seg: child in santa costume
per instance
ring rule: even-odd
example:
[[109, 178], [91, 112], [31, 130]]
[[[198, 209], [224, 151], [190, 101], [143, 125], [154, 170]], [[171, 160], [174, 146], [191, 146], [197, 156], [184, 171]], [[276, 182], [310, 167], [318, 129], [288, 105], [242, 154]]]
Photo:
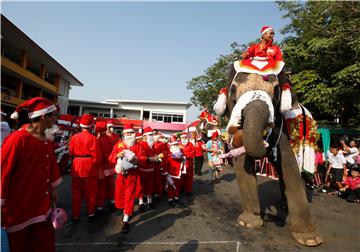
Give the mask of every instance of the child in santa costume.
[[114, 138], [106, 134], [106, 122], [96, 122], [95, 130], [97, 134], [97, 139], [102, 153], [102, 157], [101, 165], [104, 172], [104, 177], [102, 180], [99, 176], [98, 185], [98, 189], [96, 209], [99, 213], [103, 211], [104, 203], [105, 205], [105, 200], [110, 200], [110, 208], [113, 209], [115, 201], [114, 199], [115, 187], [114, 175], [115, 173], [114, 169], [114, 165], [109, 162], [108, 158], [112, 151], [113, 147], [115, 144]]
[[54, 104], [44, 97], [37, 97], [29, 100], [17, 107], [11, 118], [17, 119], [21, 109], [27, 109], [27, 111], [30, 122], [27, 126], [10, 134], [6, 139], [1, 149], [1, 222], [8, 235], [10, 246], [10, 251], [55, 251], [55, 241], [54, 228], [48, 217], [52, 210], [51, 206], [57, 199], [57, 192], [55, 188], [61, 183], [61, 179], [55, 155], [53, 151], [52, 144], [45, 136], [45, 130], [52, 127], [56, 120], [56, 108]]
[[90, 133], [90, 131], [94, 123], [94, 117], [89, 114], [84, 114], [80, 120], [80, 126], [82, 129], [81, 133], [76, 134], [71, 137], [69, 145], [69, 152], [73, 159], [71, 171], [72, 181], [72, 219], [73, 223], [78, 223], [80, 216], [82, 198], [85, 197], [85, 201], [87, 206], [87, 212], [89, 221], [93, 220], [95, 216], [95, 211], [97, 194], [98, 178], [104, 178], [103, 169], [101, 165], [102, 155], [99, 144], [95, 136]]
[[[129, 219], [133, 213], [134, 209], [134, 202], [136, 194], [136, 187], [138, 179], [139, 173], [138, 168], [131, 169], [126, 171], [122, 171], [123, 167], [120, 166], [121, 169], [117, 171], [118, 174], [116, 179], [115, 188], [115, 206], [120, 209], [123, 209], [123, 224], [121, 229], [123, 233], [128, 233], [130, 228], [129, 223]], [[123, 131], [123, 140], [119, 140], [114, 146], [112, 152], [109, 157], [109, 161], [114, 164], [118, 163], [118, 159], [124, 158], [127, 153], [131, 152], [135, 154], [135, 157], [131, 159], [133, 163], [143, 167], [146, 165], [147, 158], [146, 151], [140, 144], [135, 142], [135, 130], [132, 124], [125, 124]]]
[[212, 135], [210, 140], [206, 143], [206, 150], [208, 153], [208, 158], [209, 168], [211, 172], [211, 176], [212, 176], [210, 183], [219, 183], [219, 165], [220, 160], [219, 155], [224, 152], [223, 151], [223, 147], [222, 142], [218, 140], [218, 135], [219, 135], [217, 131], [215, 131]]

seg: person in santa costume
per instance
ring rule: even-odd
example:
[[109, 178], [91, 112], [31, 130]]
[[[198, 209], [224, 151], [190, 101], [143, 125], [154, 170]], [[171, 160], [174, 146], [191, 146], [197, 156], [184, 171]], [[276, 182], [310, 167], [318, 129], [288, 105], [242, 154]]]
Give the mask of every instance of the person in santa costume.
[[194, 165], [195, 174], [199, 176], [203, 175], [202, 174], [202, 168], [204, 160], [205, 141], [202, 141], [201, 135], [196, 135], [196, 132], [191, 132], [191, 136], [190, 141], [194, 146], [195, 150]]
[[191, 196], [193, 184], [194, 165], [195, 149], [195, 148], [193, 144], [189, 141], [189, 137], [188, 136], [185, 132], [181, 134], [180, 139], [181, 142], [180, 147], [182, 150], [186, 159], [185, 166], [184, 170], [183, 171], [182, 178], [186, 194]]
[[106, 134], [114, 139], [115, 144], [119, 139], [120, 138], [119, 135], [114, 132], [114, 120], [112, 119], [108, 119], [106, 125], [107, 129]]
[[261, 39], [260, 43], [251, 45], [247, 50], [246, 52], [245, 52], [241, 55], [243, 59], [255, 58], [256, 57], [270, 60], [268, 59], [279, 61], [283, 61], [282, 53], [280, 48], [276, 45], [273, 45], [274, 33], [275, 35], [273, 28], [269, 26], [263, 26], [261, 30]]
[[175, 137], [171, 136], [169, 143], [169, 151], [167, 170], [166, 181], [166, 185], [168, 197], [168, 203], [171, 207], [175, 207], [178, 204], [182, 205], [179, 198], [180, 190], [180, 183], [181, 175], [185, 165], [185, 157], [183, 152], [179, 145], [179, 143]]
[[155, 163], [154, 172], [154, 198], [155, 202], [160, 203], [165, 184], [162, 181], [162, 174], [166, 174], [166, 169], [169, 150], [168, 146], [163, 142], [160, 141], [162, 134], [160, 134], [157, 130], [153, 130], [154, 138], [153, 151], [154, 149], [155, 154], [159, 159], [159, 161]]
[[105, 199], [110, 200], [110, 209], [114, 209], [114, 205], [115, 201], [114, 199], [115, 187], [114, 175], [115, 173], [114, 169], [114, 165], [109, 162], [108, 158], [112, 151], [113, 147], [115, 144], [114, 138], [106, 134], [107, 128], [106, 122], [102, 121], [103, 122], [96, 122], [95, 130], [97, 133], [97, 139], [102, 153], [102, 157], [101, 165], [104, 172], [104, 180], [99, 177], [98, 184], [98, 192], [97, 196], [96, 211], [102, 214], [105, 203]]
[[[128, 233], [130, 228], [129, 223], [129, 219], [132, 215], [134, 210], [134, 202], [136, 194], [136, 189], [139, 173], [137, 166], [141, 167], [145, 166], [147, 161], [146, 150], [140, 144], [135, 142], [135, 130], [132, 124], [125, 124], [123, 131], [123, 140], [119, 140], [114, 146], [112, 152], [109, 157], [109, 161], [114, 164], [118, 163], [120, 161], [119, 169], [116, 168], [117, 175], [115, 187], [115, 204], [116, 208], [123, 209], [123, 223], [121, 229], [123, 233]], [[125, 170], [125, 168], [121, 163], [125, 158], [134, 164], [132, 169]]]
[[44, 97], [35, 97], [18, 106], [10, 118], [18, 119], [19, 113], [22, 109], [27, 109], [28, 117], [30, 122], [27, 126], [16, 131], [9, 135], [5, 140], [1, 149], [1, 223], [8, 235], [10, 246], [10, 251], [55, 251], [55, 239], [54, 228], [48, 217], [52, 211], [52, 205], [57, 201], [57, 193], [56, 188], [62, 181], [56, 159], [53, 150], [51, 142], [45, 137], [45, 130], [52, 127], [56, 120], [56, 108], [54, 104]]
[[80, 214], [82, 198], [85, 197], [85, 201], [87, 206], [87, 212], [89, 221], [92, 221], [95, 217], [95, 212], [98, 183], [98, 179], [104, 179], [104, 172], [101, 165], [102, 155], [99, 144], [95, 136], [90, 133], [94, 123], [94, 116], [85, 113], [80, 120], [80, 126], [82, 129], [81, 133], [76, 134], [71, 137], [69, 145], [69, 152], [73, 159], [71, 171], [72, 181], [72, 219], [73, 223], [78, 223]]
[[148, 198], [147, 199], [147, 203], [152, 210], [156, 208], [155, 204], [152, 199], [152, 194], [154, 191], [154, 171], [156, 163], [159, 162], [159, 157], [155, 153], [153, 146], [154, 144], [154, 140], [152, 130], [150, 127], [146, 127], [143, 132], [143, 138], [142, 145], [146, 151], [147, 161], [145, 166], [139, 166], [139, 171], [141, 190], [139, 197], [139, 211], [145, 211], [146, 207], [144, 203], [144, 197]]

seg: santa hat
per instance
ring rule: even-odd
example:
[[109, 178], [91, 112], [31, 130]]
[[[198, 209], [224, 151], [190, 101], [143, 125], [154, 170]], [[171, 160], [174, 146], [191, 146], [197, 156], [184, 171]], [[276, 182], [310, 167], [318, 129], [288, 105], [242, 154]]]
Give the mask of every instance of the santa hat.
[[0, 111], [1, 115], [6, 116], [7, 116], [7, 112], [6, 114], [1, 108], [1, 113]]
[[125, 124], [124, 123], [123, 133], [133, 133], [135, 132], [135, 128], [134, 130], [133, 124], [129, 123]]
[[222, 88], [220, 91], [218, 98], [216, 102], [213, 107], [213, 108], [217, 115], [222, 116], [225, 111], [227, 103], [227, 90], [226, 88]]
[[201, 113], [199, 117], [201, 118], [199, 119], [205, 119], [210, 115], [206, 108], [201, 112]]
[[284, 83], [286, 84], [282, 85], [281, 99], [280, 106], [280, 111], [283, 112], [291, 110], [292, 106], [291, 88], [291, 85], [288, 83]]
[[137, 139], [141, 139], [142, 138], [142, 134], [140, 132], [136, 132], [135, 135], [136, 140]]
[[274, 29], [270, 26], [263, 26], [261, 30], [261, 35], [263, 35], [267, 32], [271, 30], [272, 30]]
[[182, 132], [180, 136], [182, 138], [188, 138], [188, 136], [186, 132]]
[[88, 128], [92, 127], [92, 126], [94, 123], [94, 116], [90, 114], [85, 114], [81, 117], [80, 122], [80, 127], [84, 128]]
[[173, 145], [178, 144], [177, 138], [173, 136], [170, 137], [169, 145]]
[[106, 124], [107, 127], [115, 126], [114, 125], [113, 123], [114, 123], [112, 119], [109, 119]]
[[96, 122], [95, 127], [95, 132], [97, 133], [106, 132], [107, 128], [106, 127], [106, 122], [104, 121], [99, 121], [101, 122]]
[[218, 122], [215, 116], [214, 116], [210, 114], [209, 115], [206, 119], [207, 123], [214, 125], [217, 125], [218, 123]]
[[211, 138], [218, 137], [219, 135], [218, 131], [214, 131], [211, 136]]
[[19, 112], [23, 109], [27, 109], [28, 111], [28, 115], [29, 119], [35, 118], [52, 112], [56, 111], [56, 107], [51, 101], [46, 98], [42, 97], [35, 97], [19, 105], [15, 110], [15, 112], [11, 114], [11, 119], [18, 119], [19, 117]]
[[151, 127], [146, 127], [143, 132], [143, 135], [153, 134]]

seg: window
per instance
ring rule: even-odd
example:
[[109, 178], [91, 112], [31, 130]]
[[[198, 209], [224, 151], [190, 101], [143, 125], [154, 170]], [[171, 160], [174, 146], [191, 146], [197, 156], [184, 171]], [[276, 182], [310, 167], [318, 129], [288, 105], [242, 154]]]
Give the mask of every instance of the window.
[[149, 120], [150, 116], [150, 111], [143, 111], [143, 120]]
[[159, 113], [153, 113], [152, 116], [152, 121], [157, 122], [163, 122], [164, 118], [164, 115]]
[[183, 121], [183, 115], [173, 115], [172, 118], [172, 122], [178, 122], [182, 123]]
[[78, 106], [69, 106], [68, 109], [68, 114], [73, 115], [79, 115], [80, 109], [80, 107]]
[[171, 117], [173, 116], [169, 115], [164, 115], [164, 122], [167, 123], [171, 123]]

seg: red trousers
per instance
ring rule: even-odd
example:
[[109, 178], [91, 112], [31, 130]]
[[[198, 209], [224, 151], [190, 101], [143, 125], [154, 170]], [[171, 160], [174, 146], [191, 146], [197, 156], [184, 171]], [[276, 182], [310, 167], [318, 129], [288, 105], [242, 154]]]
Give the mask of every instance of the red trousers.
[[97, 193], [98, 178], [96, 177], [87, 177], [83, 178], [79, 177], [72, 177], [72, 217], [75, 218], [79, 218], [80, 216], [81, 204], [83, 196], [85, 197], [85, 201], [87, 206], [87, 211], [88, 215], [93, 215], [95, 212], [95, 207], [96, 203]]
[[30, 252], [34, 251], [35, 252], [51, 252], [55, 251], [55, 234], [53, 226], [50, 221], [44, 221], [38, 223], [32, 224], [21, 230], [14, 232], [8, 234], [8, 238], [11, 252], [21, 252], [25, 251]]
[[115, 192], [115, 206], [120, 209], [124, 209], [124, 214], [130, 216], [131, 216], [134, 210], [134, 204], [136, 189], [137, 182], [138, 178], [138, 174], [136, 173], [132, 173], [127, 175], [118, 174], [116, 179]]
[[174, 182], [176, 188], [172, 187], [174, 186], [169, 185], [167, 189], [168, 197], [168, 199], [174, 199], [174, 197], [179, 198], [180, 186], [180, 179], [176, 178], [172, 178], [172, 179]]
[[152, 195], [152, 194], [154, 190], [154, 171], [148, 172], [139, 171], [140, 187], [140, 188], [136, 189], [141, 191], [137, 191], [137, 196], [138, 194], [140, 198], [144, 197], [144, 195]]
[[104, 179], [98, 180], [98, 188], [96, 206], [99, 207], [104, 207], [105, 200], [114, 200], [115, 188], [114, 174], [109, 176], [106, 176]]
[[162, 187], [161, 176], [161, 174], [160, 167], [156, 167], [154, 171], [154, 190], [153, 192], [158, 195], [161, 196], [162, 196], [162, 192], [164, 187]]
[[191, 162], [189, 166], [187, 163], [186, 174], [182, 174], [181, 180], [182, 179], [183, 181], [183, 185], [186, 193], [187, 192], [192, 192], [193, 184], [193, 176], [194, 171], [193, 162]]

